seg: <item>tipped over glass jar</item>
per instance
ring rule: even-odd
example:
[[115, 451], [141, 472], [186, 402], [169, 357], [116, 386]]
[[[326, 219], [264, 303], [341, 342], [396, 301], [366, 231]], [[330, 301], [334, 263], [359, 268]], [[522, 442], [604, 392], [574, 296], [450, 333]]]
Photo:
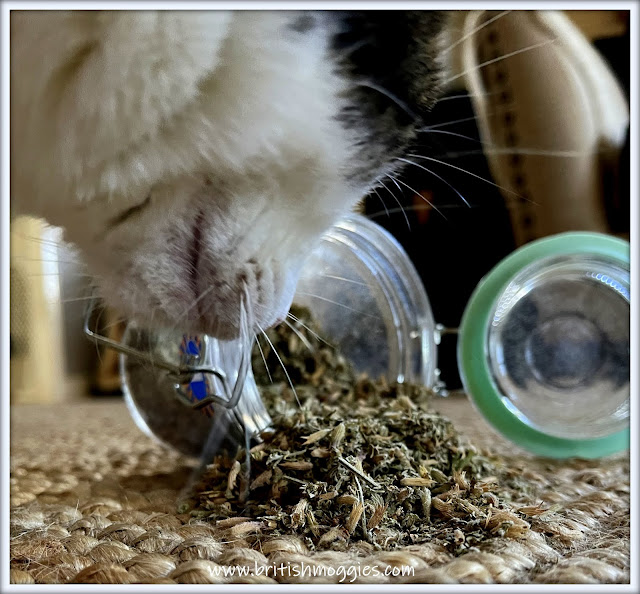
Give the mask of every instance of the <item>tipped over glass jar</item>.
[[[476, 408], [498, 432], [522, 447], [540, 455], [561, 458], [573, 456], [595, 458], [623, 450], [629, 445], [630, 347], [630, 302], [629, 243], [597, 233], [571, 232], [537, 240], [513, 252], [489, 272], [478, 285], [466, 307], [458, 333], [458, 364], [465, 391]], [[322, 333], [361, 372], [390, 381], [422, 384], [441, 394], [447, 394], [437, 370], [437, 347], [443, 328], [435, 323], [427, 295], [413, 264], [398, 242], [380, 226], [358, 214], [351, 214], [327, 231], [305, 263], [293, 302], [309, 309]], [[141, 329], [130, 323], [120, 344], [109, 344], [121, 352], [121, 376], [125, 400], [135, 421], [146, 433], [184, 454], [199, 456], [257, 438], [272, 422], [252, 375], [246, 336], [231, 342], [174, 331]], [[84, 327], [92, 339], [110, 342]]]

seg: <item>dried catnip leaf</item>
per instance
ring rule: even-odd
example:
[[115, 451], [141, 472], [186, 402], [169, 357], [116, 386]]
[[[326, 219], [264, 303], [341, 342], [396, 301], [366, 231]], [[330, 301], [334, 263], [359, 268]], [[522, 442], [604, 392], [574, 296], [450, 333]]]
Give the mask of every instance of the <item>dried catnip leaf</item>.
[[[296, 330], [279, 326], [266, 331], [296, 387], [301, 406], [299, 407], [273, 350], [263, 342], [268, 375], [258, 349], [253, 352], [254, 374], [274, 423], [262, 436], [263, 441], [251, 448], [251, 467], [246, 469], [243, 449], [232, 459], [219, 456], [207, 467], [193, 493], [192, 511], [213, 521], [234, 522], [236, 516], [243, 516], [239, 526], [247, 525], [247, 543], [266, 537], [296, 533], [311, 548], [345, 550], [351, 541], [367, 539], [375, 549], [387, 549], [426, 542], [438, 543], [457, 555], [496, 535], [522, 539], [530, 528], [526, 517], [539, 517], [551, 508], [521, 505], [516, 510], [505, 497], [521, 495], [521, 489], [533, 489], [528, 478], [498, 466], [467, 443], [447, 419], [429, 409], [431, 392], [423, 386], [390, 383], [357, 375], [340, 353], [317, 338], [322, 334], [306, 311], [298, 309], [292, 311], [298, 322], [291, 320]], [[248, 497], [242, 502], [240, 485], [250, 470]], [[252, 520], [260, 521], [260, 530], [248, 530]]]
[[361, 517], [364, 510], [364, 504], [358, 501], [353, 504], [349, 517], [347, 521], [346, 526], [347, 531], [351, 534], [355, 529]]

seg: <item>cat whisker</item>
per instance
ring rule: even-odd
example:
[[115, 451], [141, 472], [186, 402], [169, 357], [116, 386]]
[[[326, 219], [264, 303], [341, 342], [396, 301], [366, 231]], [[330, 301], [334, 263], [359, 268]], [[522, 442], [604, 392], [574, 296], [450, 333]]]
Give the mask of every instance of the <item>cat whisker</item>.
[[60, 271], [56, 272], [51, 272], [35, 273], [29, 274], [26, 276], [33, 278], [37, 277], [58, 276], [72, 277], [81, 278], [95, 278], [94, 275], [87, 273], [72, 272], [64, 271], [65, 272]]
[[105, 326], [101, 327], [102, 332], [103, 332], [109, 329], [118, 325], [127, 322], [126, 318], [122, 317], [120, 317]]
[[408, 154], [409, 157], [428, 160], [444, 165], [457, 170], [485, 182], [506, 192], [513, 194], [519, 198], [535, 204], [533, 201], [507, 188], [505, 188], [483, 177], [462, 168], [438, 159], [421, 155], [412, 154]]
[[[419, 192], [401, 180], [397, 180], [397, 182], [402, 184], [403, 185], [415, 194], [419, 196], [426, 202], [432, 206], [434, 210], [440, 214], [445, 220], [447, 220], [444, 214], [431, 202]], [[396, 178], [391, 178], [394, 179]]]
[[355, 86], [368, 88], [376, 91], [388, 98], [405, 112], [414, 121], [419, 119], [417, 115], [411, 110], [407, 104], [388, 90], [370, 81], [357, 81]]
[[374, 39], [370, 36], [360, 40], [356, 42], [350, 46], [343, 48], [340, 51], [341, 58], [348, 57], [362, 47], [372, 42]]
[[211, 285], [196, 298], [176, 319], [176, 323], [173, 325], [172, 330], [177, 330], [179, 323], [184, 320], [188, 313], [196, 307], [199, 302], [213, 291], [216, 285]]
[[315, 352], [315, 350], [311, 344], [305, 336], [292, 324], [285, 318], [284, 322], [296, 335], [310, 352]]
[[262, 347], [258, 338], [258, 336], [256, 333], [255, 337], [255, 341], [259, 351], [264, 364], [267, 375], [271, 384], [273, 384], [273, 379], [270, 372]]
[[473, 141], [478, 142], [482, 144], [480, 140], [471, 136], [466, 135], [450, 131], [437, 129], [433, 128], [429, 128], [422, 131], [432, 134], [443, 134]]
[[[329, 274], [323, 273], [319, 276], [332, 279], [346, 282], [366, 287], [368, 286], [366, 283], [347, 278]], [[400, 209], [395, 209], [396, 211], [403, 210], [401, 206]], [[391, 212], [387, 210], [386, 212]]]
[[[502, 206], [478, 204], [472, 204], [468, 207], [461, 204], [444, 204], [439, 206], [439, 208], [447, 210], [464, 209], [466, 210], [471, 209], [481, 209], [485, 210], [490, 209], [495, 209], [502, 210]], [[428, 204], [415, 204], [413, 205], [408, 205], [402, 209], [412, 212], [415, 211], [430, 211], [434, 208]], [[387, 213], [383, 211], [373, 211], [375, 212], [365, 214], [369, 219], [376, 219]], [[390, 214], [400, 213], [401, 208], [389, 209]], [[508, 204], [509, 199], [505, 200]]]
[[[429, 211], [433, 210], [433, 206], [426, 204], [421, 204], [419, 205], [415, 205], [407, 206], [405, 210], [414, 211]], [[449, 205], [441, 205], [440, 208], [449, 209], [457, 209], [466, 208], [465, 206], [458, 204], [453, 204]], [[385, 214], [383, 211], [376, 211], [372, 213], [367, 213], [367, 217], [371, 219], [377, 218]], [[401, 211], [399, 208], [389, 210], [390, 214], [394, 214]], [[472, 206], [469, 208], [480, 208], [477, 206]]]
[[514, 155], [535, 156], [557, 158], [578, 158], [590, 155], [607, 153], [609, 149], [603, 149], [595, 151], [554, 150], [501, 147], [486, 142], [485, 146], [496, 148], [491, 148], [463, 151], [458, 151], [450, 152], [439, 155], [442, 158], [456, 158], [481, 154], [490, 155]]
[[[381, 179], [377, 179], [377, 183], [381, 184], [385, 189], [394, 199], [401, 209], [402, 209], [402, 203], [397, 197], [384, 183]], [[405, 219], [409, 232], [411, 229], [409, 220], [405, 213]], [[402, 190], [401, 193], [402, 195]]]
[[69, 244], [61, 240], [43, 239], [45, 238], [25, 234], [18, 231], [13, 231], [14, 235], [19, 238], [46, 246], [50, 246], [55, 248], [70, 247]]
[[370, 313], [358, 310], [347, 305], [330, 299], [326, 297], [315, 294], [304, 292], [298, 292], [298, 295], [305, 296], [312, 298], [318, 299], [338, 306], [362, 315], [376, 319], [381, 319], [380, 317]]
[[519, 49], [489, 60], [450, 77], [441, 83], [447, 85], [473, 71], [478, 70], [489, 65], [523, 53], [549, 45], [557, 41], [557, 39], [553, 38]]
[[[393, 176], [389, 174], [385, 174], [385, 176], [389, 178], [396, 186], [399, 190], [402, 197], [403, 193], [402, 189], [398, 183], [398, 182]], [[408, 217], [406, 217], [406, 221], [408, 230], [411, 231], [410, 222], [409, 223]], [[401, 202], [396, 197], [396, 200], [401, 207]], [[394, 197], [395, 199], [395, 195], [393, 193]]]
[[[439, 133], [457, 137], [469, 140], [480, 145], [485, 148], [461, 151], [452, 151], [435, 156], [442, 158], [447, 157], [454, 157], [481, 154], [516, 154], [538, 156], [560, 157], [565, 158], [576, 158], [596, 154], [616, 153], [616, 149], [608, 146], [602, 146], [594, 150], [589, 151], [570, 149], [546, 149], [534, 147], [508, 146], [484, 141], [477, 137], [462, 134], [443, 130], [436, 129], [440, 124], [435, 126], [423, 128], [422, 130], [429, 133]], [[432, 145], [424, 143], [414, 143], [413, 147], [427, 147], [431, 148]]]
[[244, 313], [244, 317], [241, 321], [241, 340], [243, 337], [245, 341], [244, 348], [244, 365], [247, 369], [243, 372], [245, 377], [251, 364], [251, 353], [255, 336], [254, 328], [255, 322], [255, 312], [252, 304], [251, 295], [248, 289], [246, 282], [243, 282], [244, 294], [244, 299], [241, 299], [241, 313]]
[[56, 264], [65, 264], [74, 266], [78, 264], [78, 262], [57, 259], [35, 258], [27, 257], [16, 255], [14, 255], [13, 258], [19, 261], [30, 262], [36, 262]]
[[88, 295], [90, 296], [76, 297], [61, 299], [57, 302], [62, 304], [69, 303], [85, 301], [85, 302], [90, 300], [93, 299], [93, 295]]
[[513, 11], [510, 10], [506, 10], [479, 25], [469, 32], [457, 40], [444, 50], [441, 52], [444, 56], [464, 41], [473, 35], [494, 22], [499, 19]]
[[299, 398], [289, 374], [288, 371], [275, 347], [265, 331], [256, 323], [256, 325], [271, 347], [271, 348], [279, 362], [281, 366], [293, 393], [297, 403], [301, 409], [301, 404]]
[[[438, 174], [427, 168], [411, 160], [402, 158], [398, 158], [397, 160], [404, 162], [424, 170], [439, 179], [453, 190], [468, 207], [470, 206], [469, 202], [465, 199], [463, 195], [451, 184], [445, 179]], [[424, 198], [420, 193], [419, 195], [424, 199]]]
[[[480, 117], [477, 115], [457, 119], [430, 125], [422, 127], [418, 129], [419, 132], [426, 131], [431, 131], [445, 126], [468, 122], [477, 120]], [[486, 115], [494, 115], [490, 113]]]
[[335, 349], [335, 346], [330, 343], [306, 325], [298, 318], [290, 312], [286, 315], [295, 322], [300, 325], [304, 328], [320, 341], [324, 343], [328, 346]]
[[449, 95], [438, 99], [437, 103], [440, 103], [463, 98], [486, 97], [497, 95], [499, 93], [495, 92], [479, 93], [464, 93], [453, 95]]
[[388, 212], [388, 210], [387, 206], [382, 197], [377, 191], [378, 190], [374, 187], [373, 186], [372, 190], [376, 195], [380, 201], [385, 211]]
[[[251, 300], [251, 296], [245, 281], [243, 283], [244, 294], [241, 298], [241, 305], [240, 309], [241, 317], [240, 323], [241, 329], [241, 336], [246, 342], [242, 357], [238, 374], [238, 381], [242, 375], [242, 387], [245, 384], [247, 375], [251, 365], [251, 354], [253, 342], [255, 335], [251, 330], [254, 324], [254, 311]], [[243, 489], [239, 499], [244, 502], [247, 498], [249, 490], [251, 471], [251, 459], [250, 452], [252, 435], [250, 434], [248, 425], [243, 423], [244, 433], [245, 463], [245, 471], [244, 473], [245, 481]], [[237, 402], [242, 395], [242, 388], [237, 396]]]

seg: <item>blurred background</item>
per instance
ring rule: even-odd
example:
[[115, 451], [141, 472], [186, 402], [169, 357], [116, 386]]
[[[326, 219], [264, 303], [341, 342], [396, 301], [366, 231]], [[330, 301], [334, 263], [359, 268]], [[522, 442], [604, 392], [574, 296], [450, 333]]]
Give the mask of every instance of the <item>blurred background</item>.
[[[541, 148], [522, 144], [523, 119], [532, 116], [530, 109], [518, 111], [517, 96], [528, 90], [514, 87], [514, 68], [521, 70], [537, 60], [534, 50], [515, 59], [503, 59], [482, 68], [487, 110], [481, 117], [476, 101], [478, 90], [470, 89], [465, 76], [458, 77], [434, 111], [414, 150], [435, 160], [413, 162], [423, 166], [409, 166], [399, 178], [390, 178], [362, 202], [362, 211], [397, 237], [413, 261], [423, 281], [437, 322], [456, 328], [471, 293], [484, 274], [518, 246], [550, 233], [587, 228], [629, 239], [629, 163], [628, 130], [616, 148], [594, 152], [586, 166], [594, 178], [588, 182], [598, 200], [581, 202], [579, 207], [562, 214], [562, 204], [541, 204], [532, 170], [531, 149]], [[121, 394], [116, 353], [96, 347], [82, 333], [88, 293], [89, 275], [71, 246], [62, 243], [60, 231], [31, 218], [17, 218], [11, 222], [10, 320], [11, 330], [11, 403], [41, 403]], [[629, 12], [625, 11], [582, 11], [564, 11], [567, 17], [601, 57], [628, 103], [630, 66]], [[445, 383], [454, 389], [460, 386], [455, 357], [455, 337], [444, 335], [438, 363]], [[480, 63], [494, 61], [490, 49], [506, 39], [507, 17], [484, 29], [477, 45]], [[575, 162], [565, 156], [552, 155], [550, 151], [532, 168], [548, 179], [560, 178]], [[94, 322], [104, 334], [118, 340], [124, 328], [114, 312], [104, 310]], [[543, 89], [560, 111], [572, 109], [570, 93], [558, 92], [544, 79], [529, 82]], [[505, 135], [503, 144], [511, 148], [500, 161], [496, 156], [496, 130]], [[489, 139], [480, 122], [484, 118], [495, 135]], [[465, 13], [460, 13], [460, 27], [463, 31]], [[583, 190], [574, 188], [578, 201]], [[500, 116], [500, 126], [490, 122]]]

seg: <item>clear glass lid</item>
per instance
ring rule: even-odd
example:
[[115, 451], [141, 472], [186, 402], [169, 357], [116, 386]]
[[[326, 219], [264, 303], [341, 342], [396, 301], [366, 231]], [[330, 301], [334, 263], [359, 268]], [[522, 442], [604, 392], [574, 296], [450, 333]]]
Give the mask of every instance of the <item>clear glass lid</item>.
[[629, 272], [610, 260], [590, 254], [577, 254], [546, 258], [532, 263], [515, 276], [497, 300], [491, 315], [487, 338], [487, 347], [491, 372], [504, 397], [504, 404], [525, 423], [551, 436], [572, 439], [589, 439], [605, 436], [624, 429], [629, 424], [630, 339]]
[[434, 334], [435, 326], [431, 308], [423, 284], [409, 257], [396, 240], [386, 230], [359, 214], [351, 214], [327, 232], [304, 266], [293, 303], [308, 307], [326, 339], [339, 348], [358, 370], [374, 378], [385, 377], [390, 381], [409, 382], [433, 387], [436, 380], [437, 355]]

